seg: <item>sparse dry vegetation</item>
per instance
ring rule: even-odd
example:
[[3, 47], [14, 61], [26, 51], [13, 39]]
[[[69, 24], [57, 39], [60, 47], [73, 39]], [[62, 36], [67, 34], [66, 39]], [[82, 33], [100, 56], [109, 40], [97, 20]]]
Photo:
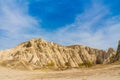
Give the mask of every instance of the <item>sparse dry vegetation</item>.
[[77, 64], [80, 66], [78, 67], [89, 67], [93, 66], [93, 64], [89, 62], [87, 62], [85, 63], [80, 64], [82, 63]]
[[49, 67], [52, 67], [56, 64], [52, 61], [46, 65]]

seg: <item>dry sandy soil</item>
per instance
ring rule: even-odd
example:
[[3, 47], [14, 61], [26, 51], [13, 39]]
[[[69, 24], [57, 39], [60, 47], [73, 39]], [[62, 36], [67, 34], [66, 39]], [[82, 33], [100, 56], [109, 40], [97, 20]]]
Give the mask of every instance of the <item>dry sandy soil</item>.
[[0, 80], [120, 80], [120, 65], [117, 65], [114, 64], [110, 65], [98, 65], [90, 68], [78, 69], [73, 69], [62, 71], [57, 71], [43, 70], [29, 71], [17, 70], [11, 69], [0, 67]]

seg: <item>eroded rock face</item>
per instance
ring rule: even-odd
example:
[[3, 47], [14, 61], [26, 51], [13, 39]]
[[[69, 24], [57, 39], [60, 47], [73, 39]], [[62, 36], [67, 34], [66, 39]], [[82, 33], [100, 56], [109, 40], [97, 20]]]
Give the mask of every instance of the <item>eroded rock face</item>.
[[115, 62], [116, 61], [120, 60], [120, 40], [118, 44], [117, 53], [115, 58]]
[[116, 52], [113, 48], [109, 48], [105, 56], [104, 64], [111, 63], [113, 63], [115, 58]]
[[115, 52], [113, 49], [109, 49], [108, 52], [107, 52], [103, 50], [94, 49], [92, 48], [79, 45], [65, 46], [60, 45], [52, 42], [46, 42], [45, 40], [41, 39], [33, 39], [31, 40], [23, 43], [12, 49], [1, 51], [0, 52], [0, 63], [1, 65], [10, 67], [15, 68], [20, 68], [33, 69], [44, 68], [59, 69], [74, 68], [78, 68], [84, 65], [88, 66], [98, 64], [108, 63], [113, 62], [110, 60], [110, 56], [111, 58]]

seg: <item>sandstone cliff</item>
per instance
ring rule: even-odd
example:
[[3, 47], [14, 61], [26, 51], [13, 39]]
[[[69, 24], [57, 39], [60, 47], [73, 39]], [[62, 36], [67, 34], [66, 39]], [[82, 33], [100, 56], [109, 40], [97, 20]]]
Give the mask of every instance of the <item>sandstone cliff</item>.
[[[113, 62], [113, 60], [112, 60], [116, 54], [116, 52], [111, 48], [107, 51], [95, 49], [88, 47], [79, 45], [65, 46], [60, 45], [52, 42], [46, 42], [45, 40], [41, 39], [32, 39], [32, 40], [25, 42], [19, 45], [14, 48], [8, 50], [0, 51], [0, 64], [3, 66], [14, 68], [27, 69], [32, 69], [30, 70], [36, 69], [43, 68], [58, 69], [56, 70], [61, 69], [74, 68], [78, 68], [82, 66], [84, 66], [88, 67], [92, 65], [101, 64], [105, 64]], [[118, 51], [117, 53], [119, 53]]]

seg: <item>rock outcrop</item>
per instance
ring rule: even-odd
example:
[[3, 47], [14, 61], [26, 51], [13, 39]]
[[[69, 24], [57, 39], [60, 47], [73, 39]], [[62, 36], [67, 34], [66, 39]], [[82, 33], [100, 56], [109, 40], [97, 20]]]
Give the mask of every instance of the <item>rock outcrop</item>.
[[115, 61], [119, 61], [120, 59], [120, 42], [119, 40], [117, 51], [115, 59]]
[[[46, 42], [45, 40], [41, 39], [32, 39], [32, 40], [25, 42], [19, 45], [14, 48], [8, 50], [0, 51], [0, 64], [3, 66], [14, 68], [27, 69], [36, 69], [43, 68], [58, 69], [56, 70], [61, 69], [74, 68], [78, 68], [82, 66], [86, 66], [88, 67], [92, 65], [100, 64], [104, 64], [113, 62], [112, 59], [113, 56], [115, 56], [116, 52], [111, 48], [107, 51], [95, 49], [88, 47], [79, 45], [65, 46], [60, 45], [52, 42]], [[119, 53], [118, 51], [117, 53]]]
[[109, 48], [106, 54], [106, 59], [104, 60], [104, 64], [111, 63], [113, 63], [115, 59], [116, 53], [116, 52], [113, 48]]

